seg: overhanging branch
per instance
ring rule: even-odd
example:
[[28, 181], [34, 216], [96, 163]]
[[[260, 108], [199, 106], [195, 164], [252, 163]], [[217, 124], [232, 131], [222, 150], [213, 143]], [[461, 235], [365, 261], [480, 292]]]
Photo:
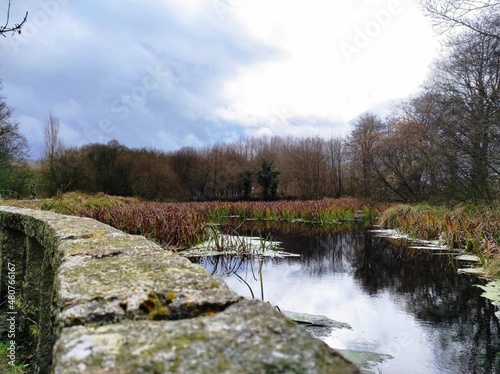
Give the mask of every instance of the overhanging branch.
[[9, 26], [10, 20], [10, 12], [11, 4], [10, 0], [9, 0], [5, 24], [2, 26], [0, 26], [0, 35], [3, 35], [5, 38], [7, 33], [16, 33], [20, 34], [22, 28], [26, 22], [28, 17], [28, 12], [26, 12], [24, 17], [21, 23], [17, 23], [13, 26]]

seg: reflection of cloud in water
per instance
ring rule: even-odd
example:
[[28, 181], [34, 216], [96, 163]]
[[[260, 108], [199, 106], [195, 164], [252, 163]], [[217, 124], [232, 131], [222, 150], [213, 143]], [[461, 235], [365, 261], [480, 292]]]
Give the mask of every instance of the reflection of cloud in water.
[[[343, 274], [339, 275], [331, 274], [317, 279], [304, 277], [299, 265], [282, 264], [279, 268], [264, 267], [263, 272], [265, 300], [283, 309], [312, 314], [321, 314], [338, 321], [345, 322], [353, 326], [353, 330], [334, 330], [329, 337], [324, 338], [325, 342], [334, 348], [367, 351], [390, 354], [398, 358], [396, 363], [389, 361], [383, 364], [384, 373], [399, 373], [403, 371], [409, 373], [407, 363], [414, 361], [415, 357], [421, 358], [423, 362], [432, 361], [432, 346], [415, 342], [423, 332], [412, 316], [400, 310], [387, 292], [374, 296], [367, 296], [361, 289], [352, 275]], [[243, 295], [249, 296], [248, 288], [234, 277], [225, 279], [230, 288]], [[255, 296], [259, 295], [260, 283], [252, 279], [246, 279], [254, 290]], [[432, 373], [432, 368], [425, 372]]]
[[[320, 238], [307, 238], [292, 235], [284, 236], [276, 235], [274, 239], [282, 242], [284, 250], [301, 254], [301, 258], [264, 259], [263, 273], [264, 299], [284, 310], [313, 314], [320, 314], [351, 325], [353, 330], [334, 330], [324, 340], [334, 348], [371, 351], [393, 355], [395, 359], [384, 362], [381, 367], [382, 373], [442, 373], [469, 372], [494, 373], [500, 362], [500, 358], [495, 362], [495, 356], [500, 349], [500, 327], [494, 315], [494, 308], [484, 299], [479, 296], [482, 291], [473, 285], [473, 280], [467, 276], [457, 275], [452, 263], [444, 256], [431, 256], [427, 252], [409, 249], [401, 250], [390, 247], [382, 241], [367, 240], [362, 234], [349, 233], [327, 235]], [[230, 260], [202, 264], [210, 271], [215, 269], [217, 274], [228, 273], [228, 269], [234, 269], [252, 288], [256, 298], [260, 298], [259, 264], [256, 258], [244, 261], [234, 258]], [[233, 276], [223, 278], [231, 289], [244, 296], [251, 297], [249, 287]]]

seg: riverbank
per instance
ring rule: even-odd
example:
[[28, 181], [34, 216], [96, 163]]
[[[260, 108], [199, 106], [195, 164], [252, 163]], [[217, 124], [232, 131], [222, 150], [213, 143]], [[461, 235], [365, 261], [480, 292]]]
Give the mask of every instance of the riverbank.
[[398, 205], [389, 208], [382, 215], [380, 219], [380, 227], [398, 230], [414, 238], [422, 238], [428, 240], [436, 240], [441, 244], [469, 255], [468, 258], [477, 260], [478, 266], [458, 270], [469, 273], [473, 273], [482, 278], [486, 278], [487, 282], [485, 285], [477, 285], [485, 291], [482, 296], [490, 300], [497, 308], [496, 316], [500, 319], [500, 207], [458, 205], [452, 208], [424, 205]]
[[442, 244], [477, 256], [487, 277], [500, 277], [500, 207], [495, 207], [468, 205], [458, 205], [451, 208], [424, 204], [416, 205], [397, 205], [350, 198], [314, 200], [307, 201], [239, 202], [191, 202], [169, 203], [145, 202], [132, 198], [119, 197], [102, 194], [90, 195], [72, 192], [58, 198], [38, 200], [2, 200], [0, 204], [44, 210], [50, 210], [58, 213], [90, 217], [132, 234], [140, 234], [163, 245], [168, 245], [180, 249], [193, 246], [206, 240], [206, 225], [211, 222], [231, 217], [264, 222], [280, 222], [300, 226], [306, 224], [319, 227], [333, 226], [356, 219], [378, 224], [385, 228], [395, 229], [412, 237], [428, 240], [439, 240]]
[[397, 205], [389, 208], [382, 213], [379, 224], [384, 228], [395, 229], [412, 237], [428, 240], [437, 240], [444, 245], [477, 256], [484, 270], [484, 275], [490, 277], [500, 277], [500, 207], [465, 205], [458, 205], [452, 208], [422, 204], [420, 205]]

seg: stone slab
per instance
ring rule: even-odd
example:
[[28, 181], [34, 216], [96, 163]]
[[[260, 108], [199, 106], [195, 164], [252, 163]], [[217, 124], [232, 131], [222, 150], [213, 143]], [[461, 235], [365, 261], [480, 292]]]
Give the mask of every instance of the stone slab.
[[261, 302], [246, 300], [241, 301], [214, 315], [174, 321], [131, 321], [94, 328], [84, 327], [75, 327], [64, 329], [55, 347], [54, 374], [109, 373], [124, 374], [159, 373], [306, 373], [315, 374], [358, 373], [357, 368], [321, 341], [314, 338], [299, 326], [276, 311], [269, 305]]

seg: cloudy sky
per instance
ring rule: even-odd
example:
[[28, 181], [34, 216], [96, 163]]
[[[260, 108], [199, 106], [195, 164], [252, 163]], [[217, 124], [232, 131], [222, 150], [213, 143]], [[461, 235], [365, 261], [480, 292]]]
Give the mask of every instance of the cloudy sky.
[[187, 146], [198, 147], [254, 135], [339, 136], [349, 132], [349, 122], [367, 110], [384, 115], [392, 103], [418, 91], [437, 52], [438, 44], [429, 23], [412, 0], [138, 0], [77, 1], [73, 0], [12, 0], [11, 19], [18, 22], [25, 11], [29, 11], [29, 20], [21, 34], [0, 40], [0, 77], [3, 81], [3, 95], [15, 110], [14, 115], [30, 144], [32, 157], [37, 158], [42, 150], [44, 126], [50, 113], [59, 118], [61, 125], [60, 135], [68, 147], [94, 142], [106, 143], [113, 138], [130, 147], [152, 147], [168, 151]]

